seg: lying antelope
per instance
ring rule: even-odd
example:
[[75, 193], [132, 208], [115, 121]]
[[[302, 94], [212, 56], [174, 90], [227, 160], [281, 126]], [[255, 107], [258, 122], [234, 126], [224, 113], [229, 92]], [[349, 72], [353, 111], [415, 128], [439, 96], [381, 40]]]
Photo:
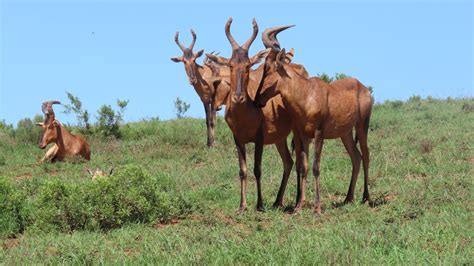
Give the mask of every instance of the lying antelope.
[[70, 134], [55, 118], [55, 115], [52, 106], [54, 104], [60, 104], [60, 101], [47, 101], [42, 104], [42, 110], [45, 115], [45, 120], [41, 123], [35, 123], [43, 129], [43, 134], [39, 146], [43, 150], [50, 142], [55, 144], [48, 150], [46, 154], [40, 162], [52, 161], [50, 162], [62, 161], [69, 156], [80, 156], [87, 160], [90, 160], [90, 149], [89, 145], [82, 136]]
[[190, 86], [192, 85], [203, 103], [206, 115], [207, 137], [207, 146], [212, 147], [214, 143], [215, 128], [216, 120], [216, 113], [225, 102], [225, 100], [229, 92], [229, 71], [227, 68], [218, 66], [213, 67], [208, 64], [204, 64], [204, 66], [199, 65], [196, 61], [203, 54], [204, 50], [201, 50], [196, 53], [193, 52], [193, 48], [196, 41], [196, 34], [192, 29], [191, 32], [193, 38], [192, 42], [188, 48], [184, 47], [179, 41], [179, 32], [176, 32], [175, 39], [176, 43], [183, 53], [182, 57], [174, 57], [170, 59], [174, 62], [183, 62]]
[[[250, 38], [241, 46], [236, 42], [230, 32], [232, 18], [228, 19], [225, 28], [226, 36], [232, 47], [232, 57], [228, 59], [214, 55], [206, 54], [210, 59], [221, 65], [230, 66], [230, 94], [227, 98], [226, 105], [225, 119], [233, 134], [238, 153], [240, 170], [239, 172], [241, 189], [240, 212], [244, 211], [247, 207], [246, 192], [246, 183], [247, 173], [245, 144], [255, 142], [254, 171], [257, 188], [257, 210], [263, 210], [263, 199], [261, 189], [261, 164], [264, 144], [275, 144], [283, 162], [284, 168], [282, 180], [274, 206], [279, 207], [283, 205], [283, 197], [291, 170], [293, 165], [293, 161], [289, 152], [286, 141], [287, 137], [291, 131], [291, 117], [280, 97], [274, 97], [262, 108], [256, 105], [254, 101], [256, 90], [261, 81], [264, 69], [261, 65], [257, 70], [251, 72], [251, 67], [259, 62], [269, 53], [273, 53], [272, 48], [261, 51], [249, 59], [248, 50], [258, 33], [258, 26], [254, 18], [253, 23], [253, 32]], [[303, 66], [290, 64], [301, 76], [308, 76]], [[289, 55], [290, 60], [292, 55]]]
[[[313, 165], [313, 174], [315, 178], [315, 196], [314, 213], [321, 214], [320, 201], [320, 160], [324, 139], [340, 138], [351, 158], [352, 164], [352, 176], [345, 202], [352, 202], [354, 197], [354, 191], [360, 166], [361, 155], [356, 145], [357, 139], [360, 143], [364, 172], [364, 189], [362, 202], [369, 201], [368, 181], [369, 175], [369, 152], [367, 141], [369, 123], [373, 101], [372, 97], [368, 89], [356, 79], [350, 78], [341, 79], [329, 84], [316, 77], [309, 78], [302, 76], [294, 70], [285, 58], [285, 50], [283, 49], [274, 57], [266, 57], [262, 82], [259, 87], [255, 101], [261, 106], [275, 97], [282, 98], [284, 104], [289, 111], [295, 134], [295, 143], [297, 154], [302, 163], [298, 169], [298, 187], [296, 211], [300, 210], [304, 203], [305, 181], [307, 170], [308, 150], [310, 138], [315, 138], [315, 155]], [[264, 40], [265, 47], [271, 46], [277, 41], [275, 36], [270, 36]], [[356, 140], [354, 140], [352, 133], [354, 127], [356, 132]]]

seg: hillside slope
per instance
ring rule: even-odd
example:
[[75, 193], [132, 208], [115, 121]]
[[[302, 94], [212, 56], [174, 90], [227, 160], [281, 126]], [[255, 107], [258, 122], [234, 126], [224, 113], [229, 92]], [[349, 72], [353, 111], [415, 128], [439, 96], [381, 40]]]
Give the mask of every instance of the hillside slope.
[[[235, 215], [239, 202], [238, 160], [230, 132], [221, 117], [218, 122], [215, 148], [207, 149], [205, 141], [205, 123], [199, 119], [129, 123], [123, 127], [123, 140], [91, 139], [92, 161], [82, 164], [73, 162], [42, 165], [34, 165], [44, 152], [35, 145], [21, 144], [2, 134], [0, 138], [0, 240], [3, 244], [0, 254], [0, 263], [12, 264], [41, 263], [110, 263], [127, 262], [150, 263], [176, 263], [311, 264], [315, 263], [360, 264], [472, 264], [474, 255], [472, 216], [473, 209], [474, 119], [474, 99], [440, 100], [412, 98], [409, 102], [388, 102], [374, 107], [369, 134], [369, 146], [371, 153], [370, 178], [371, 206], [360, 204], [341, 205], [349, 184], [351, 169], [350, 159], [339, 140], [325, 141], [321, 163], [322, 217], [314, 217], [311, 211], [313, 179], [310, 171], [309, 180], [308, 204], [300, 214], [291, 215], [284, 211], [271, 209], [281, 179], [282, 165], [275, 147], [267, 145], [264, 150], [262, 185], [267, 212], [255, 212], [256, 192], [254, 179], [249, 170], [248, 195], [249, 210], [243, 215]], [[85, 168], [107, 168], [114, 166], [112, 180], [92, 181]], [[295, 172], [293, 168], [284, 203], [293, 206], [295, 198]], [[363, 179], [360, 174], [356, 192], [357, 202], [362, 198]], [[253, 167], [253, 147], [248, 146], [248, 169]], [[159, 207], [150, 206], [149, 202], [160, 202]], [[147, 193], [151, 187], [155, 190], [154, 194]]]

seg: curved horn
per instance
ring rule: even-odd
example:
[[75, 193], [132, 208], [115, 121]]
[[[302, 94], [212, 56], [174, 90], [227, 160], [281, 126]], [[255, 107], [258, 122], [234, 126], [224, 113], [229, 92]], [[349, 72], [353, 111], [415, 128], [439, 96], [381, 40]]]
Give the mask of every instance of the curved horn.
[[269, 28], [265, 30], [262, 34], [262, 40], [264, 44], [265, 48], [271, 48], [276, 50], [280, 50], [281, 48], [279, 43], [277, 39], [277, 34], [281, 32], [282, 31], [295, 26], [296, 25], [289, 25], [287, 26], [282, 26]]
[[52, 107], [53, 104], [61, 104], [60, 101], [54, 100], [50, 101], [47, 101], [43, 102], [42, 107], [42, 112], [46, 115], [50, 114], [54, 114]]
[[230, 32], [230, 28], [232, 21], [232, 17], [229, 17], [228, 21], [226, 22], [225, 29], [225, 33], [231, 45], [233, 50], [235, 50], [239, 48], [239, 46], [238, 44], [233, 37]]
[[193, 48], [196, 41], [196, 34], [193, 29], [191, 29], [191, 33], [193, 38], [192, 42], [189, 47], [188, 49], [192, 51]]
[[[210, 60], [208, 56], [206, 54], [206, 56], [203, 62], [206, 64], [207, 62], [208, 64]], [[213, 51], [208, 54], [213, 55], [218, 55], [219, 53], [220, 52], [215, 53], [217, 52]]]
[[56, 100], [51, 100], [53, 101], [47, 101], [43, 102], [42, 107], [42, 111], [45, 115], [44, 124], [46, 125], [50, 123], [55, 120], [55, 116], [54, 111], [52, 107], [53, 104], [60, 104], [60, 102]]
[[255, 18], [254, 17], [252, 22], [253, 28], [253, 32], [251, 36], [242, 46], [243, 49], [248, 50], [251, 44], [252, 44], [256, 37], [258, 33], [258, 25]]
[[176, 43], [183, 52], [184, 52], [186, 48], [179, 42], [179, 31], [177, 31], [175, 37], [175, 41]]

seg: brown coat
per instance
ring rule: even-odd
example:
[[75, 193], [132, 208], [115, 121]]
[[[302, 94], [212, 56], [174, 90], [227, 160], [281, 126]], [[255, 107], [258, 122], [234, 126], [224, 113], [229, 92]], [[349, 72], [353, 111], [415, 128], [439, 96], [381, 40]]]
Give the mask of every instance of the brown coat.
[[69, 133], [55, 118], [54, 112], [52, 108], [52, 104], [59, 104], [59, 101], [48, 101], [43, 103], [42, 110], [45, 115], [45, 120], [41, 123], [35, 123], [43, 129], [43, 134], [39, 146], [42, 150], [49, 144], [54, 143], [54, 145], [48, 150], [46, 154], [40, 162], [53, 161], [51, 162], [62, 161], [67, 157], [80, 156], [86, 160], [90, 160], [90, 147], [86, 140], [82, 136]]
[[[350, 187], [346, 198], [346, 202], [352, 201], [360, 163], [360, 154], [352, 135], [353, 127], [356, 131], [356, 137], [360, 142], [364, 167], [364, 192], [363, 201], [369, 201], [368, 180], [369, 154], [367, 143], [367, 135], [373, 100], [369, 90], [356, 79], [350, 78], [339, 80], [329, 84], [316, 77], [308, 78], [297, 73], [278, 55], [275, 60], [268, 56], [265, 63], [265, 71], [261, 88], [259, 90], [256, 101], [263, 104], [275, 97], [281, 97], [291, 116], [293, 127], [297, 135], [296, 142], [297, 152], [303, 161], [307, 161], [309, 138], [315, 138], [315, 160], [313, 164], [313, 173], [316, 180], [315, 185], [316, 197], [314, 210], [317, 214], [321, 212], [319, 194], [319, 165], [323, 142], [323, 139], [341, 138], [347, 151], [351, 157], [353, 165], [353, 170]], [[300, 209], [304, 203], [304, 192], [305, 180], [299, 182], [298, 192], [299, 196], [296, 210]], [[303, 169], [298, 175], [305, 179], [307, 169]]]

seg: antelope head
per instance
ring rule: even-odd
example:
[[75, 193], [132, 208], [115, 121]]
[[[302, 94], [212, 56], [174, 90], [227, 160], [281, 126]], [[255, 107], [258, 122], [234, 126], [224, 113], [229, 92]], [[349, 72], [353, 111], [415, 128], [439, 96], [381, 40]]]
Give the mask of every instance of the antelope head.
[[[208, 56], [206, 54], [205, 60], [204, 58], [203, 64], [208, 67], [211, 71], [213, 76], [219, 76], [220, 74], [220, 68], [214, 61], [210, 60]], [[215, 53], [215, 51], [214, 51], [209, 54], [211, 55], [215, 55], [215, 56], [219, 55], [219, 52]]]
[[278, 82], [283, 78], [288, 77], [285, 67], [292, 61], [294, 54], [294, 49], [292, 49], [287, 53], [284, 48], [282, 50], [277, 39], [277, 34], [286, 29], [293, 27], [294, 25], [282, 26], [270, 28], [265, 30], [262, 35], [262, 40], [264, 45], [267, 49], [271, 49], [271, 51], [265, 60], [263, 77], [258, 87], [255, 99], [255, 104], [261, 107], [265, 106], [266, 102], [276, 95], [280, 93], [280, 86], [278, 86]]
[[196, 74], [198, 70], [198, 66], [195, 59], [199, 58], [203, 54], [204, 50], [201, 50], [196, 53], [193, 52], [193, 48], [196, 41], [196, 34], [191, 28], [191, 32], [193, 39], [189, 47], [187, 48], [182, 45], [179, 41], [179, 32], [176, 32], [175, 41], [178, 46], [182, 51], [183, 55], [179, 57], [172, 57], [171, 60], [176, 63], [183, 62], [184, 64], [186, 73], [188, 77], [189, 82], [192, 86], [198, 82]]
[[111, 176], [113, 172], [114, 168], [113, 166], [108, 172], [97, 168], [94, 170], [92, 170], [88, 168], [86, 170], [90, 175], [92, 180], [94, 180], [99, 177]]
[[54, 104], [60, 104], [60, 101], [47, 101], [42, 104], [42, 111], [45, 116], [44, 122], [35, 124], [43, 129], [43, 133], [39, 144], [39, 148], [43, 149], [49, 144], [56, 141], [58, 137], [57, 129], [59, 126], [59, 122], [55, 119], [55, 115], [52, 106]]
[[230, 28], [232, 21], [232, 17], [230, 17], [225, 26], [225, 32], [228, 40], [232, 47], [232, 57], [229, 59], [211, 54], [206, 54], [207, 57], [213, 61], [221, 65], [228, 66], [230, 69], [230, 95], [232, 103], [242, 103], [249, 99], [247, 89], [249, 82], [250, 69], [254, 65], [260, 62], [268, 53], [270, 49], [264, 50], [259, 52], [251, 58], [249, 58], [248, 51], [256, 37], [258, 32], [258, 26], [254, 17], [253, 22], [253, 32], [249, 39], [241, 46], [237, 43], [230, 32]]

